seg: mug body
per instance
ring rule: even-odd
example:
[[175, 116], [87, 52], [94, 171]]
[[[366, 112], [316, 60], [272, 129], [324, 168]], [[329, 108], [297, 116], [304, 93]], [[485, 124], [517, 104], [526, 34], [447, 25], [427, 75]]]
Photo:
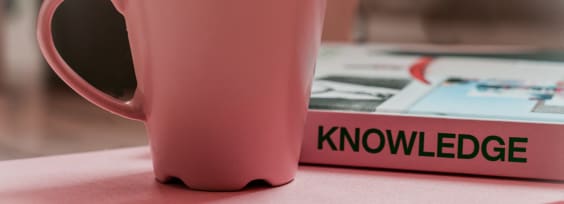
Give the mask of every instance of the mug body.
[[152, 153], [155, 173], [159, 182], [178, 177], [189, 187], [204, 190], [238, 190], [255, 180], [263, 180], [275, 186], [287, 183], [293, 179], [297, 169], [317, 51], [320, 43], [326, 0], [121, 0], [134, 60], [138, 85], [137, 95], [141, 100]]

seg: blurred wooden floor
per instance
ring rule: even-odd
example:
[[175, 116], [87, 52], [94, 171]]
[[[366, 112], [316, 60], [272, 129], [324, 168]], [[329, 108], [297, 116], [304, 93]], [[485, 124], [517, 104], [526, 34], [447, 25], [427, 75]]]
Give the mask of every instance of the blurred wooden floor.
[[67, 92], [60, 92], [56, 93], [47, 93], [42, 97], [30, 99], [28, 94], [24, 96], [15, 94], [5, 93], [0, 93], [0, 160], [33, 157], [48, 155], [59, 154], [125, 147], [145, 145], [147, 141], [144, 127], [142, 123], [124, 119], [99, 109], [73, 93]]

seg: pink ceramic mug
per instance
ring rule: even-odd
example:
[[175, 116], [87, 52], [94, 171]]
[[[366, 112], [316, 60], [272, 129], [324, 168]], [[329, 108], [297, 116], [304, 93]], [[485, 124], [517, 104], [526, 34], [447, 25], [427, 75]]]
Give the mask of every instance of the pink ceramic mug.
[[205, 190], [240, 190], [252, 180], [263, 180], [275, 186], [290, 182], [296, 173], [318, 46], [319, 47], [326, 4], [325, 0], [111, 0], [118, 11], [125, 16], [138, 84], [134, 97], [129, 101], [123, 101], [113, 98], [94, 88], [73, 71], [57, 52], [51, 33], [51, 21], [56, 9], [64, 0], [44, 0], [38, 20], [38, 36], [41, 49], [48, 62], [56, 73], [77, 92], [93, 103], [109, 111], [127, 118], [143, 121], [146, 125], [151, 147], [156, 178], [162, 182], [174, 177], [181, 179], [190, 188]]

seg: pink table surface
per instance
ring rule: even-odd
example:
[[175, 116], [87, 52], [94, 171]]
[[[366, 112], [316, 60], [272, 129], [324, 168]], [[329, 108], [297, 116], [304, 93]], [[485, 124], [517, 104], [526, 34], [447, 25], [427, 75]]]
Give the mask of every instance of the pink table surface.
[[564, 182], [552, 182], [530, 181], [428, 174], [307, 166], [301, 166], [295, 182], [276, 188], [253, 187], [241, 192], [214, 193], [188, 190], [179, 185], [163, 185], [156, 182], [153, 178], [149, 152], [147, 147], [134, 148], [68, 155], [0, 162], [0, 203], [205, 203], [418, 203], [564, 203]]

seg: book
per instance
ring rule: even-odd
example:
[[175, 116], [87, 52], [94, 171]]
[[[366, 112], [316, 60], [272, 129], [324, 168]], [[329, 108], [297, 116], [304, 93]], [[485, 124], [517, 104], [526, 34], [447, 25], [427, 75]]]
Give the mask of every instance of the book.
[[302, 148], [301, 163], [370, 168], [418, 171], [553, 180], [564, 180], [564, 99], [564, 63], [513, 59], [491, 59], [471, 57], [440, 57], [430, 58], [418, 55], [399, 55], [386, 52], [386, 48], [375, 46], [329, 45], [322, 48], [313, 85], [310, 106]]

